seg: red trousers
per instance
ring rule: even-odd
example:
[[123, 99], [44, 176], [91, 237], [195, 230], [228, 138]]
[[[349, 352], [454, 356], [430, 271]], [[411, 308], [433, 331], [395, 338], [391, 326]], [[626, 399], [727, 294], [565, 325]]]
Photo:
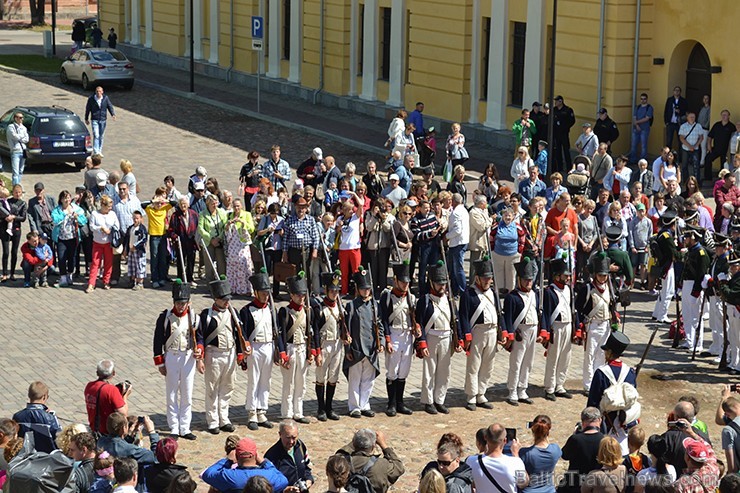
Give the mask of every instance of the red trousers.
[[339, 259], [340, 269], [342, 273], [342, 284], [341, 295], [347, 294], [349, 289], [349, 281], [351, 277], [358, 269], [361, 264], [361, 249], [351, 249], [349, 250], [339, 250]]
[[104, 285], [110, 284], [112, 272], [112, 262], [113, 258], [112, 251], [112, 245], [109, 243], [104, 244], [93, 242], [92, 253], [92, 261], [90, 269], [90, 274], [88, 284], [94, 286], [96, 282], [102, 259], [103, 265], [103, 281]]

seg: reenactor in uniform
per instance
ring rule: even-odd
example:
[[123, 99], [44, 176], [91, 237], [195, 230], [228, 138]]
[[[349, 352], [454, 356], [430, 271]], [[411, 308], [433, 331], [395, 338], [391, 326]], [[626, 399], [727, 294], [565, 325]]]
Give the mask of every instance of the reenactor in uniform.
[[167, 419], [171, 434], [193, 441], [197, 438], [191, 431], [193, 385], [196, 365], [201, 373], [204, 371], [202, 356], [202, 347], [196, 345], [196, 334], [199, 318], [193, 311], [190, 302], [191, 293], [189, 285], [176, 278], [172, 286], [173, 307], [162, 312], [156, 322], [153, 346], [155, 364], [161, 374], [165, 376], [167, 411]]
[[503, 329], [502, 336], [507, 339], [507, 345], [511, 348], [507, 386], [509, 393], [506, 402], [514, 406], [518, 406], [520, 402], [527, 404], [533, 403], [527, 392], [529, 380], [529, 374], [533, 366], [536, 343], [542, 343], [547, 333], [544, 329], [538, 334], [539, 317], [538, 317], [540, 298], [537, 292], [532, 289], [534, 280], [537, 276], [537, 268], [536, 263], [525, 257], [523, 260], [515, 264], [517, 279], [517, 287], [504, 298], [503, 321]]
[[311, 421], [303, 415], [303, 403], [306, 387], [306, 376], [309, 364], [313, 361], [315, 352], [308, 348], [311, 338], [308, 316], [312, 316], [305, 308], [304, 304], [308, 289], [304, 271], [300, 271], [297, 276], [289, 277], [286, 282], [290, 298], [289, 304], [278, 311], [278, 323], [279, 331], [278, 344], [282, 378], [282, 392], [281, 413], [282, 419], [291, 419], [302, 424], [307, 424]]
[[461, 295], [460, 302], [460, 325], [465, 341], [465, 348], [468, 353], [466, 364], [465, 393], [467, 397], [466, 409], [473, 411], [478, 407], [486, 409], [492, 409], [492, 404], [488, 402], [485, 396], [493, 370], [494, 357], [497, 351], [499, 321], [498, 316], [500, 310], [498, 298], [491, 288], [493, 280], [493, 265], [488, 256], [472, 262], [473, 282]]
[[574, 315], [572, 314], [573, 290], [571, 284], [572, 276], [567, 264], [563, 259], [552, 259], [550, 269], [553, 282], [545, 289], [543, 297], [543, 314], [542, 321], [549, 334], [546, 359], [544, 384], [547, 400], [554, 401], [559, 397], [569, 399], [573, 397], [564, 388], [571, 357]]
[[727, 304], [728, 320], [728, 363], [727, 370], [731, 375], [736, 375], [740, 374], [740, 253], [735, 251], [730, 256], [728, 261], [729, 267], [729, 281], [723, 276], [719, 275], [719, 289]]
[[343, 365], [343, 372], [348, 380], [348, 405], [351, 417], [355, 418], [376, 416], [370, 407], [369, 401], [375, 381], [380, 372], [378, 354], [384, 350], [382, 341], [385, 340], [383, 330], [378, 318], [378, 308], [372, 292], [373, 287], [368, 272], [361, 265], [359, 269], [354, 275], [353, 279], [355, 283], [356, 297], [345, 305], [345, 311], [350, 343], [346, 350], [347, 352]]
[[333, 272], [325, 272], [320, 275], [321, 283], [325, 290], [324, 300], [314, 299], [312, 303], [313, 316], [312, 320], [314, 341], [313, 346], [316, 350], [316, 377], [315, 388], [318, 404], [318, 412], [317, 417], [319, 421], [334, 420], [339, 420], [339, 415], [333, 410], [333, 400], [344, 357], [344, 345], [347, 341], [347, 330], [341, 305], [339, 301], [339, 294], [342, 284], [341, 271], [337, 270]]
[[612, 290], [609, 280], [610, 259], [605, 252], [599, 252], [591, 257], [589, 264], [589, 270], [592, 276], [592, 281], [577, 288], [575, 303], [578, 325], [585, 334], [585, 351], [583, 363], [583, 379], [584, 391], [589, 392], [595, 369], [605, 364], [604, 354], [601, 348], [607, 341], [610, 333]]
[[235, 429], [229, 418], [229, 405], [234, 390], [237, 364], [242, 364], [245, 356], [251, 352], [251, 348], [243, 343], [243, 335], [239, 331], [240, 322], [236, 313], [230, 305], [231, 289], [229, 282], [224, 278], [209, 282], [209, 288], [214, 301], [212, 307], [203, 310], [200, 315], [200, 321], [196, 335], [198, 345], [205, 350], [205, 392], [206, 420], [209, 433], [218, 434], [220, 429], [231, 434]]
[[450, 376], [451, 353], [462, 351], [462, 342], [459, 333], [454, 334], [454, 338], [460, 343], [451, 342], [453, 317], [457, 317], [457, 313], [452, 313], [450, 301], [446, 292], [448, 280], [447, 267], [441, 259], [436, 264], [429, 267], [427, 272], [429, 285], [429, 290], [419, 301], [416, 306], [416, 319], [421, 327], [421, 335], [415, 342], [417, 356], [423, 357], [423, 365], [421, 393], [421, 401], [427, 414], [449, 413], [448, 408], [444, 405]]
[[[694, 205], [686, 207], [684, 211], [684, 221], [686, 225], [694, 226], [698, 227], [700, 216], [697, 206], [694, 203]], [[703, 247], [707, 250], [708, 253], [713, 252], [715, 247], [714, 234], [708, 229], [702, 227], [702, 235], [699, 241]]]
[[728, 259], [731, 247], [731, 240], [727, 236], [716, 233], [714, 234], [715, 252], [715, 256], [710, 268], [709, 279], [702, 282], [702, 286], [706, 289], [705, 296], [709, 296], [709, 323], [712, 334], [712, 342], [708, 350], [699, 355], [706, 357], [712, 356], [718, 358], [716, 362], [719, 363], [719, 358], [723, 350], [724, 341], [723, 320], [723, 305], [718, 288], [718, 279], [721, 273], [726, 278], [729, 271]]
[[[633, 267], [628, 253], [620, 248], [620, 242], [623, 237], [623, 231], [621, 227], [613, 225], [606, 228], [605, 234], [608, 242], [608, 247], [606, 251], [611, 263], [617, 266], [617, 270], [612, 272], [623, 279], [624, 283], [628, 285], [632, 284], [634, 277]], [[621, 282], [616, 285], [619, 286]]]
[[732, 221], [729, 226], [728, 229], [732, 244], [732, 248], [737, 251], [740, 251], [740, 222], [736, 222]]
[[245, 337], [252, 347], [251, 357], [248, 357], [247, 374], [248, 379], [245, 408], [248, 414], [248, 428], [255, 432], [260, 426], [271, 429], [273, 425], [266, 416], [271, 385], [271, 372], [274, 361], [275, 343], [274, 322], [269, 297], [271, 286], [266, 269], [262, 267], [260, 271], [249, 278], [251, 284], [255, 294], [254, 300], [240, 310], [240, 319], [245, 331]]
[[392, 264], [394, 276], [392, 288], [387, 288], [380, 294], [379, 307], [380, 318], [385, 334], [386, 353], [385, 357], [386, 375], [386, 385], [388, 400], [386, 412], [387, 416], [394, 416], [398, 413], [406, 415], [412, 414], [412, 410], [404, 404], [404, 395], [407, 378], [409, 374], [413, 355], [414, 339], [421, 334], [419, 325], [415, 323], [415, 314], [416, 298], [408, 291], [410, 280], [410, 265], [407, 261]]
[[687, 225], [684, 231], [684, 242], [687, 250], [682, 273], [682, 312], [684, 320], [684, 326], [686, 333], [686, 340], [681, 343], [678, 349], [692, 349], [694, 345], [694, 337], [698, 337], [697, 348], [702, 349], [703, 339], [703, 323], [701, 309], [703, 294], [701, 285], [709, 271], [710, 263], [710, 256], [700, 242], [704, 235], [704, 228]]
[[659, 224], [660, 228], [658, 232], [656, 241], [657, 247], [653, 253], [657, 255], [656, 259], [656, 264], [662, 278], [662, 287], [652, 314], [652, 318], [662, 323], [671, 323], [668, 314], [671, 301], [676, 292], [675, 280], [674, 263], [678, 256], [674, 227], [677, 216], [673, 210], [666, 210], [659, 220]]

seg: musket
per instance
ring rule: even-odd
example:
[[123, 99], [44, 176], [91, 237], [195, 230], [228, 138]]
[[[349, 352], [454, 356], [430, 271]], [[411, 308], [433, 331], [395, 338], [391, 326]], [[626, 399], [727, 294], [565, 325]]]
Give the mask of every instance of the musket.
[[649, 339], [639, 362], [635, 368], [635, 378], [637, 378], [649, 351], [660, 326], [656, 325], [652, 332], [652, 333]]
[[[676, 309], [676, 326], [674, 334], [673, 342], [671, 347], [674, 349], [678, 348], [681, 341], [680, 333], [682, 329], [683, 325], [681, 317], [680, 301], [680, 297], [678, 288], [678, 284], [676, 281], [675, 285]], [[679, 233], [678, 228], [678, 219], [674, 222], [675, 236], [674, 241], [678, 242], [678, 237]], [[671, 259], [671, 262], [675, 264], [675, 259]], [[682, 279], [683, 277], [684, 269], [682, 271]]]
[[[229, 304], [229, 312], [232, 318], [232, 320], [237, 326], [237, 330], [240, 344], [245, 357], [240, 364], [243, 370], [247, 370], [247, 363], [246, 356], [251, 354], [251, 345], [246, 340], [244, 336], [243, 329], [240, 318], [231, 304]], [[202, 238], [200, 238], [201, 245], [214, 274], [214, 279], [219, 279], [219, 277], [216, 264], [208, 251], [207, 246]]]
[[383, 347], [380, 335], [377, 313], [377, 305], [375, 300], [374, 291], [374, 282], [372, 276], [372, 272], [369, 265], [367, 270], [370, 281], [371, 287], [370, 289], [372, 302], [372, 309], [373, 319], [372, 321], [377, 350], [378, 353], [382, 352]]
[[[279, 349], [277, 343], [279, 335], [279, 330], [277, 324], [277, 312], [271, 290], [268, 290], [268, 300], [271, 311], [272, 321], [273, 349], [273, 362], [276, 364], [280, 364]], [[264, 249], [264, 243], [260, 243], [260, 252], [263, 265], [267, 267]]]
[[[182, 283], [188, 283], [185, 260], [183, 254], [180, 238], [178, 236], [175, 241], [177, 245], [178, 260], [182, 273]], [[197, 345], [195, 321], [192, 312], [192, 306], [189, 306], [188, 315], [188, 318], [190, 330], [190, 335], [192, 339], [193, 354], [196, 354]], [[195, 358], [198, 359], [203, 355], [196, 355]], [[190, 302], [187, 303], [190, 305]]]
[[312, 335], [311, 314], [310, 301], [312, 294], [312, 280], [310, 270], [308, 249], [304, 246], [302, 250], [302, 254], [303, 264], [305, 269], [304, 274], [306, 275], [307, 289], [307, 294], [304, 298], [304, 305], [306, 317], [307, 354], [307, 358], [310, 362], [312, 359], [311, 353], [312, 339]]
[[[702, 330], [702, 324], [701, 319], [695, 331], [694, 336], [693, 348], [691, 360], [693, 361], [695, 360], [698, 343], [700, 331]], [[703, 295], [701, 306], [699, 313], [700, 318], [703, 312], [707, 297], [706, 293], [702, 293]]]
[[395, 231], [392, 231], [391, 234], [393, 241], [394, 250], [397, 258], [398, 262], [402, 262], [402, 259], [400, 251], [395, 233]]
[[[451, 352], [454, 353], [459, 344], [459, 337], [457, 324], [456, 313], [451, 287], [450, 276], [447, 276], [446, 289], [447, 287], [447, 295], [450, 311], [450, 321], [452, 336]], [[440, 236], [440, 251], [445, 268], [447, 268], [447, 260], [442, 239]]]
[[723, 306], [723, 349], [718, 369], [723, 370], [727, 368], [727, 355], [729, 346], [728, 335], [728, 322], [727, 303], [720, 291], [719, 293]]

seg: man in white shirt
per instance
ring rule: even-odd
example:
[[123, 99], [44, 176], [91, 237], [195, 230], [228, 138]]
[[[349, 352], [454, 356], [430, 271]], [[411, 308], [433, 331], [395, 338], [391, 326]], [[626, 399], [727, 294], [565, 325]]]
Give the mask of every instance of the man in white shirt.
[[136, 488], [138, 477], [138, 464], [136, 460], [132, 458], [116, 458], [113, 466], [115, 479], [117, 485], [113, 492], [114, 493], [136, 493]]
[[682, 124], [679, 130], [679, 138], [682, 144], [681, 149], [683, 176], [688, 177], [692, 172], [701, 186], [702, 179], [700, 166], [701, 150], [701, 145], [704, 135], [701, 127], [696, 120], [696, 116], [694, 112], [687, 112], [687, 122]]
[[662, 186], [660, 178], [660, 170], [664, 163], [666, 163], [671, 150], [672, 149], [668, 147], [664, 147], [660, 155], [653, 161], [652, 165], [652, 169], [654, 178], [653, 185], [653, 192], [659, 192]]
[[466, 277], [464, 267], [464, 256], [467, 249], [470, 233], [469, 214], [464, 205], [462, 195], [455, 192], [452, 196], [452, 202], [453, 208], [449, 218], [449, 222], [447, 235], [449, 247], [449, 262], [451, 269], [451, 281], [452, 293], [455, 297], [459, 297], [461, 292], [465, 290], [466, 286]]
[[583, 132], [576, 141], [576, 147], [579, 151], [580, 155], [582, 155], [592, 159], [599, 146], [599, 138], [593, 133], [591, 123], [585, 122], [582, 126]]
[[512, 456], [504, 455], [503, 450], [507, 442], [506, 429], [502, 424], [496, 423], [488, 427], [485, 432], [485, 437], [488, 453], [470, 456], [465, 462], [473, 470], [473, 477], [476, 493], [516, 493], [518, 489], [526, 487], [529, 482], [524, 463], [518, 456], [519, 451], [521, 447], [518, 441], [514, 438], [511, 443], [511, 452]]

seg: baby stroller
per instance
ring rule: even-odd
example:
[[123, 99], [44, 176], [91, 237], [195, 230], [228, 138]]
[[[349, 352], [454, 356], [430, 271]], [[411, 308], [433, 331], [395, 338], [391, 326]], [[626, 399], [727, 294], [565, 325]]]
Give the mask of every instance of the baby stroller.
[[420, 156], [420, 167], [426, 167], [434, 163], [436, 152], [436, 132], [434, 127], [429, 127], [425, 132], [424, 137], [417, 138], [416, 142], [417, 150]]
[[567, 175], [565, 179], [565, 185], [571, 196], [576, 195], [583, 195], [590, 196], [590, 168], [591, 162], [589, 158], [585, 156], [577, 156], [573, 161], [573, 168]]

